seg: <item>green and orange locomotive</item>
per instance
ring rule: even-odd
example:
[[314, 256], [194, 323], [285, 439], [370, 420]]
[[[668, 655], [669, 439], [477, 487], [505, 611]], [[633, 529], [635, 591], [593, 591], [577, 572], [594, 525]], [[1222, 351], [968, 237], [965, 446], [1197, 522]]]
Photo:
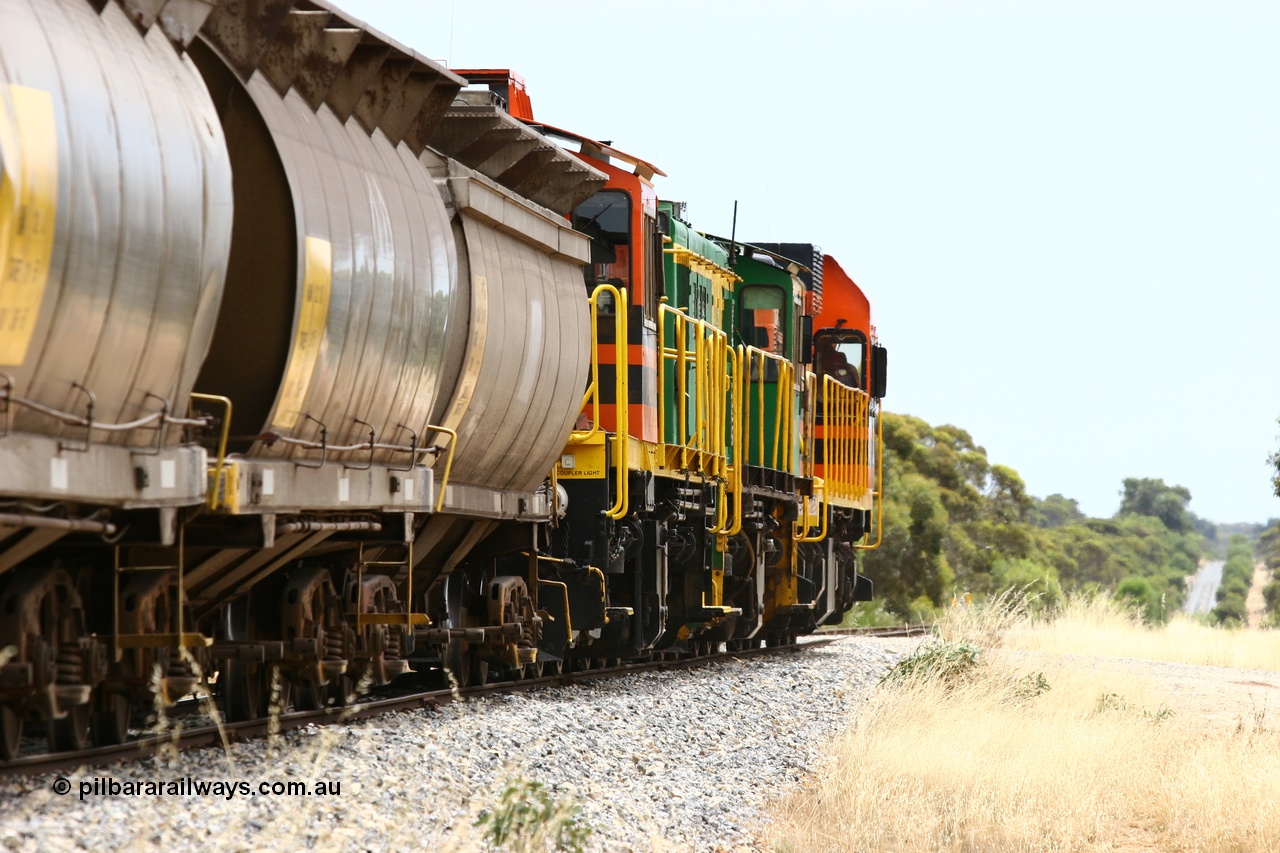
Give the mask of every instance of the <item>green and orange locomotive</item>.
[[594, 603], [590, 642], [567, 658], [608, 659], [665, 650], [697, 653], [725, 643], [730, 648], [785, 643], [824, 624], [838, 623], [853, 602], [871, 599], [871, 582], [858, 572], [858, 551], [879, 544], [878, 408], [885, 391], [886, 350], [877, 342], [867, 297], [832, 257], [809, 243], [751, 243], [699, 233], [687, 220], [684, 203], [660, 200], [653, 184], [661, 169], [604, 143], [533, 121], [521, 78], [506, 71], [459, 72], [474, 84], [487, 84], [544, 134], [576, 146], [579, 158], [608, 176], [606, 185], [572, 211], [572, 227], [592, 240], [586, 283], [592, 308], [591, 372], [582, 414], [553, 474], [568, 502], [541, 562], [541, 582], [566, 583], [578, 604]]

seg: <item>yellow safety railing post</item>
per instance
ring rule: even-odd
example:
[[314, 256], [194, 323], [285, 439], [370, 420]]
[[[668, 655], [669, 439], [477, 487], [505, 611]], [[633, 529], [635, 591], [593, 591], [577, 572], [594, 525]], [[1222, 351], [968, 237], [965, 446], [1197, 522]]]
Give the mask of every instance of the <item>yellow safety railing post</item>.
[[706, 384], [703, 325], [701, 321], [696, 320], [692, 322], [693, 342], [694, 378], [695, 383], [693, 404], [694, 416], [694, 426], [690, 446], [704, 452], [706, 448], [705, 396]]
[[801, 526], [796, 530], [796, 541], [801, 543], [816, 542], [826, 539], [828, 532], [829, 503], [825, 481], [821, 478], [815, 477], [814, 482], [815, 495], [820, 494], [819, 507], [819, 531], [817, 535], [811, 536], [807, 533], [813, 525], [809, 511], [809, 503], [807, 498], [804, 502], [803, 518]]
[[876, 506], [876, 538], [874, 542], [866, 545], [854, 546], [860, 550], [874, 550], [881, 544], [883, 527], [883, 420], [882, 413], [878, 411], [876, 419], [876, 444], [877, 448], [876, 479], [876, 490], [872, 493]]
[[615, 448], [617, 479], [617, 496], [614, 504], [606, 513], [607, 517], [615, 519], [625, 516], [629, 510], [629, 397], [628, 344], [627, 289], [608, 286], [615, 296], [615, 419], [616, 423]]
[[758, 464], [763, 466], [765, 458], [764, 427], [764, 418], [766, 409], [765, 402], [765, 389], [764, 374], [766, 369], [763, 354], [760, 355], [759, 362], [759, 370], [752, 380], [757, 385], [757, 421], [759, 426], [758, 447]]
[[451, 472], [457, 441], [457, 432], [450, 428], [429, 424], [428, 429], [443, 433], [449, 436], [450, 440], [445, 467], [438, 490], [438, 497], [436, 505], [436, 513], [441, 512], [444, 504], [447, 487]]
[[[226, 502], [218, 496], [224, 486], [222, 479], [227, 451], [233, 411], [232, 401], [227, 397], [223, 396], [192, 392], [189, 396], [190, 400], [197, 400], [219, 404], [224, 407], [223, 421], [218, 444], [217, 456], [213, 473], [213, 483], [206, 498], [206, 506], [213, 511]], [[189, 401], [188, 414], [191, 414]]]
[[594, 435], [599, 429], [599, 351], [598, 328], [598, 305], [597, 296], [600, 291], [598, 286], [589, 297], [590, 329], [590, 381], [584, 394], [580, 408], [592, 407], [591, 426], [586, 432], [576, 430], [572, 431], [570, 440], [574, 442], [582, 442]]
[[[669, 311], [666, 301], [667, 297], [663, 296], [660, 300], [658, 322], [658, 361], [657, 408], [659, 423], [658, 442], [666, 444], [668, 440], [666, 425], [665, 388], [665, 370], [669, 352], [666, 339], [666, 331], [665, 316]], [[663, 250], [669, 252], [674, 250]]]
[[687, 420], [687, 379], [686, 356], [686, 338], [687, 334], [683, 314], [677, 312], [674, 323], [674, 328], [677, 333], [676, 362], [676, 382], [678, 399], [677, 416], [678, 444], [681, 448], [681, 467], [687, 467], [687, 460], [685, 450], [688, 441]]
[[785, 446], [782, 441], [787, 427], [787, 423], [784, 417], [786, 405], [786, 401], [791, 395], [791, 378], [789, 373], [791, 366], [788, 362], [778, 362], [777, 396], [774, 418], [774, 437], [771, 462], [774, 469], [784, 470], [783, 466], [780, 461], [780, 448]]
[[728, 536], [735, 536], [741, 532], [743, 517], [743, 470], [745, 455], [745, 423], [746, 383], [742, 369], [744, 350], [740, 344], [737, 348], [729, 347], [726, 342], [730, 364], [732, 368], [732, 380], [730, 384], [733, 394], [731, 405], [733, 421], [733, 447], [734, 459], [730, 469], [733, 479], [734, 517], [732, 525], [724, 532]]

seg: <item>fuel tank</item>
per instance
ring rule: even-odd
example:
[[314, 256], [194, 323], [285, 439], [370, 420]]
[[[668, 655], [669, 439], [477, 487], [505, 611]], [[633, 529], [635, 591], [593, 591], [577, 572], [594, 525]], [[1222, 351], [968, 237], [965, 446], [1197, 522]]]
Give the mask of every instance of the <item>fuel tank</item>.
[[[115, 2], [98, 10], [85, 0], [0, 0], [0, 375], [16, 401], [9, 414], [14, 432], [86, 439], [84, 425], [68, 425], [57, 413], [87, 417], [103, 428], [92, 430], [92, 442], [134, 445], [176, 444], [178, 430], [157, 434], [157, 413], [185, 414], [187, 397], [208, 348], [221, 298], [231, 238], [232, 176], [222, 129], [197, 69], [155, 28], [143, 34]], [[109, 429], [140, 420], [148, 422], [139, 428]]]

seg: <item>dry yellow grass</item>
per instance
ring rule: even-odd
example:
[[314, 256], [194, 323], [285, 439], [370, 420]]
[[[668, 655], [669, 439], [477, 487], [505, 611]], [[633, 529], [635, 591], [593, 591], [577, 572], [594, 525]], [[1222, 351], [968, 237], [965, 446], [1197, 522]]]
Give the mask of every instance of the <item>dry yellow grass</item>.
[[1203, 625], [1179, 615], [1161, 629], [1147, 628], [1133, 613], [1124, 611], [1105, 598], [1099, 597], [1092, 600], [1074, 599], [1050, 618], [1015, 620], [1003, 633], [1003, 646], [1024, 650], [1115, 657], [1126, 657], [1238, 668], [1280, 671], [1280, 631], [1248, 629], [1224, 630]]
[[[951, 690], [926, 679], [883, 688], [834, 746], [829, 763], [819, 779], [778, 804], [770, 842], [779, 851], [1178, 850], [1280, 850], [1280, 736], [1275, 719], [1262, 710], [1226, 726], [1166, 710], [1160, 686], [1113, 670], [1083, 665], [1079, 658], [1034, 656], [1051, 689], [1036, 696], [1014, 688], [1027, 674], [1027, 655], [1000, 649], [998, 639], [1003, 633], [1022, 649], [1039, 628], [1006, 610], [954, 620], [945, 629], [953, 640], [982, 639], [989, 645], [986, 665]], [[1131, 625], [1101, 647], [1110, 654], [1135, 655], [1124, 647]]]

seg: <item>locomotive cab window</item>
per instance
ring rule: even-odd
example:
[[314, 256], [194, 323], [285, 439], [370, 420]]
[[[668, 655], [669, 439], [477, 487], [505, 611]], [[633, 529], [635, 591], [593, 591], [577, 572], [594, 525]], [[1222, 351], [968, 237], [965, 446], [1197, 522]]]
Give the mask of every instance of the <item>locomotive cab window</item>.
[[866, 345], [865, 338], [861, 332], [854, 330], [836, 330], [821, 332], [815, 338], [816, 367], [819, 375], [828, 375], [847, 386], [865, 389], [866, 365]]
[[644, 303], [645, 318], [652, 319], [657, 316], [658, 295], [665, 292], [664, 247], [663, 236], [669, 228], [669, 222], [664, 230], [660, 220], [645, 213], [643, 220], [645, 247], [647, 254], [644, 267], [645, 282]]
[[631, 287], [631, 200], [624, 191], [606, 190], [597, 193], [576, 208], [572, 216], [572, 227], [591, 239], [591, 262], [585, 273], [589, 291], [597, 284], [606, 282], [621, 287]]
[[[786, 359], [788, 347], [786, 319], [786, 296], [781, 289], [769, 286], [751, 285], [742, 289], [740, 299], [740, 335], [745, 344]], [[767, 363], [765, 381], [777, 381], [777, 363], [769, 359]], [[758, 369], [753, 365], [753, 373]]]
[[785, 357], [787, 349], [784, 294], [777, 288], [757, 285], [744, 288], [741, 297], [741, 322], [740, 331], [743, 342], [766, 352]]

